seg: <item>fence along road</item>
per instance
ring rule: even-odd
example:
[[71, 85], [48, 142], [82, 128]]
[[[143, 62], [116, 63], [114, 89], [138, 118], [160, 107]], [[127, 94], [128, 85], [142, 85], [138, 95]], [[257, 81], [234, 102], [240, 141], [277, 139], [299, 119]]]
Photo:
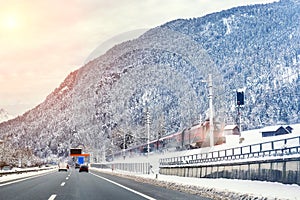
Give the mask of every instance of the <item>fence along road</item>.
[[273, 181], [300, 185], [300, 136], [297, 136], [288, 138], [248, 145], [231, 148], [215, 151], [183, 156], [160, 159], [160, 173], [167, 175], [174, 175], [192, 177], [223, 178], [232, 178], [254, 180]]

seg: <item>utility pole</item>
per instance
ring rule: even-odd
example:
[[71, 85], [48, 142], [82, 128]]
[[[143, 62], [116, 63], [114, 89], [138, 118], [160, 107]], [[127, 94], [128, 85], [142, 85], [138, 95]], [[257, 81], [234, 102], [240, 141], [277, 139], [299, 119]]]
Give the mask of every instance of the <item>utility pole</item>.
[[237, 106], [238, 114], [237, 112], [238, 118], [238, 123], [239, 131], [241, 134], [242, 129], [241, 131], [241, 116], [240, 105]]
[[126, 135], [124, 131], [123, 134], [123, 157], [125, 161], [126, 154], [125, 150], [126, 146]]
[[147, 107], [146, 116], [147, 131], [147, 157], [149, 156], [150, 150], [150, 114], [148, 109]]
[[237, 118], [238, 124], [240, 135], [242, 130], [241, 119], [241, 107], [244, 106], [244, 100], [245, 88], [241, 89], [238, 89], [236, 92], [236, 97], [237, 103], [236, 101], [237, 106], [238, 114], [237, 112], [238, 116], [238, 120]]
[[209, 117], [210, 133], [210, 147], [213, 147], [214, 145], [214, 132], [213, 115], [213, 89], [212, 78], [212, 74], [209, 74], [208, 80], [209, 86], [209, 114], [210, 112]]
[[5, 150], [4, 145], [4, 140], [0, 140], [0, 144], [2, 144], [1, 153], [1, 161], [4, 162], [4, 148]]
[[112, 157], [112, 161], [114, 161], [114, 136], [110, 129], [109, 130], [109, 135], [111, 135], [111, 140], [110, 144]]

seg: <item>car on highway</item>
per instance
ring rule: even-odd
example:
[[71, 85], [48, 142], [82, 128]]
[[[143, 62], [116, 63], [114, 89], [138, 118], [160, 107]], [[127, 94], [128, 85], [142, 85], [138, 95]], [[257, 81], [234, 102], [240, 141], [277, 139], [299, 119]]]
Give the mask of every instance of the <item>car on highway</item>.
[[88, 165], [81, 165], [79, 169], [79, 172], [85, 172], [83, 171], [88, 172], [89, 172], [89, 169]]
[[69, 165], [65, 162], [60, 162], [58, 165], [58, 169], [59, 173], [61, 171], [68, 171], [69, 167]]
[[9, 171], [13, 168], [10, 166], [6, 165], [2, 167], [1, 170], [4, 171]]
[[80, 164], [76, 163], [75, 164], [75, 169], [76, 169], [80, 168]]

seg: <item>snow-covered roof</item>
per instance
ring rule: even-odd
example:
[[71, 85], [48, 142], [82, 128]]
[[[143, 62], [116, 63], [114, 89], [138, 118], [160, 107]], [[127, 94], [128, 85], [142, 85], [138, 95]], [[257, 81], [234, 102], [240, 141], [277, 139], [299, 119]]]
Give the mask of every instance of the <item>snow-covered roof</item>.
[[224, 130], [232, 130], [238, 126], [236, 125], [226, 125], [224, 128]]
[[286, 131], [288, 132], [290, 131], [285, 128], [287, 127], [291, 127], [293, 129], [291, 126], [283, 125], [277, 125], [275, 126], [271, 126], [265, 127], [260, 130], [260, 133], [265, 132], [274, 132], [281, 128], [288, 130]]
[[261, 133], [264, 132], [269, 132], [278, 130], [281, 126], [282, 127], [285, 128], [281, 125], [277, 125], [275, 126], [268, 126], [261, 129], [260, 130], [259, 132]]
[[194, 126], [189, 129], [192, 130], [202, 127], [201, 126], [203, 125], [199, 124], [196, 124], [198, 125], [194, 125]]

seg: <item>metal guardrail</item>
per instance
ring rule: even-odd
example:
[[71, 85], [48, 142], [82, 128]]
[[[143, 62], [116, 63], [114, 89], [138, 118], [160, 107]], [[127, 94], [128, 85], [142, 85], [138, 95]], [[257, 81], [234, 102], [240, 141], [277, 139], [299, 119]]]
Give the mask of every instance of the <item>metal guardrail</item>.
[[19, 174], [31, 172], [36, 172], [40, 171], [53, 169], [55, 167], [48, 167], [46, 168], [37, 168], [31, 169], [33, 168], [29, 169], [31, 168], [27, 169], [23, 169], [12, 171], [14, 170], [4, 171], [0, 171], [0, 177], [3, 176], [13, 174]]
[[90, 165], [92, 166], [90, 167], [105, 169], [109, 169], [113, 171], [116, 170], [126, 171], [131, 172], [143, 174], [150, 174], [148, 173], [153, 172], [152, 169], [152, 165], [151, 167], [150, 163], [112, 163], [100, 164], [94, 163]]
[[280, 157], [287, 156], [300, 155], [300, 136], [296, 136], [288, 138], [270, 141], [248, 145], [231, 148], [221, 150], [202, 153], [185, 156], [172, 157], [168, 158], [163, 158], [159, 160], [160, 167], [165, 167], [169, 166], [171, 167], [175, 165], [193, 165], [210, 163], [214, 162], [231, 161], [244, 161], [248, 159], [258, 159], [260, 158], [277, 159]]

